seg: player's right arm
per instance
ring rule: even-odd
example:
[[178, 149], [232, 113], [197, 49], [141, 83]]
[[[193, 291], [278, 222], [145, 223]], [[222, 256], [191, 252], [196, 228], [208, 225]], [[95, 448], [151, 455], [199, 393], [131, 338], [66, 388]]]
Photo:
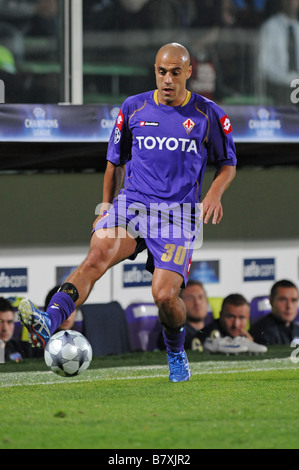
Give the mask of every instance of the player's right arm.
[[102, 203], [100, 209], [100, 213], [93, 225], [95, 227], [96, 224], [109, 209], [120, 190], [124, 178], [126, 166], [131, 154], [132, 137], [127, 123], [128, 117], [127, 100], [123, 103], [116, 120], [109, 140], [107, 154], [107, 164], [104, 178]]
[[[110, 205], [118, 194], [121, 188], [124, 177], [126, 165], [124, 164], [115, 165], [115, 164], [107, 160], [107, 165], [104, 177], [103, 192], [103, 204], [107, 204]], [[103, 209], [106, 210], [108, 209]]]
[[125, 164], [116, 165], [109, 161], [107, 161], [106, 171], [105, 171], [103, 187], [103, 195], [102, 202], [99, 215], [93, 224], [94, 228], [99, 219], [100, 220], [108, 209], [112, 205], [113, 201], [120, 191], [124, 176], [125, 172]]

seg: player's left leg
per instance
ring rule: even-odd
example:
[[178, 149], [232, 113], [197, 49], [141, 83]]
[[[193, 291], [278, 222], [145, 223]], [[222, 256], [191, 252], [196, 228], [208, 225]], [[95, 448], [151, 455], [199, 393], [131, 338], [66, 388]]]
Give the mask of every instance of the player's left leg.
[[163, 328], [163, 335], [166, 347], [169, 370], [169, 379], [174, 382], [188, 381], [191, 376], [190, 368], [186, 353], [184, 349], [186, 313], [186, 308], [184, 302], [179, 298], [179, 293], [183, 280], [182, 276], [176, 272], [163, 269], [155, 268], [152, 285], [152, 291], [154, 300], [159, 309], [159, 318]]

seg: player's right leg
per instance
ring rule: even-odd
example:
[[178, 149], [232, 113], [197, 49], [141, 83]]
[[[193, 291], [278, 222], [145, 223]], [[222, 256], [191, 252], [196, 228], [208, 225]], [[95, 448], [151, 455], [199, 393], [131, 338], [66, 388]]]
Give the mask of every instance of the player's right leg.
[[136, 239], [131, 236], [124, 228], [120, 227], [100, 229], [95, 231], [92, 237], [89, 252], [86, 258], [80, 266], [67, 278], [66, 282], [69, 282], [76, 286], [79, 296], [76, 302], [76, 306], [82, 305], [88, 297], [95, 282], [103, 276], [107, 270], [132, 255], [136, 248]]
[[183, 280], [182, 276], [176, 272], [163, 269], [155, 268], [152, 285], [153, 298], [159, 309], [159, 319], [163, 327], [162, 331], [166, 349], [169, 368], [169, 380], [175, 382], [188, 381], [191, 376], [190, 366], [188, 360], [184, 347], [185, 335], [186, 307], [182, 299], [178, 296]]
[[50, 301], [46, 312], [40, 312], [27, 298], [20, 302], [18, 314], [21, 322], [28, 330], [31, 343], [37, 347], [44, 347], [49, 340], [51, 335], [55, 332], [62, 322], [74, 311], [76, 307], [84, 303], [88, 296], [95, 282], [102, 277], [107, 270], [114, 265], [125, 259], [134, 253], [136, 246], [136, 240], [132, 237], [122, 228], [114, 228], [112, 229], [100, 229], [93, 234], [88, 255], [81, 265], [72, 273]]

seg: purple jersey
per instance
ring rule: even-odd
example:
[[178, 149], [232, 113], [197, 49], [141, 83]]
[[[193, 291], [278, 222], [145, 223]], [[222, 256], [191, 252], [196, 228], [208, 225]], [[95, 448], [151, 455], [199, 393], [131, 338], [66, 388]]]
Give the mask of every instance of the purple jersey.
[[[128, 98], [122, 105], [109, 142], [107, 159], [114, 164], [126, 164], [125, 186], [105, 216], [97, 222], [96, 230], [123, 226], [136, 240], [136, 251], [130, 258], [133, 259], [147, 247], [148, 253], [147, 269], [152, 272], [156, 268], [170, 270], [181, 274], [186, 284], [190, 267], [194, 245], [200, 230], [200, 197], [202, 181], [208, 157], [210, 157], [217, 169], [223, 165], [236, 166], [235, 148], [231, 134], [232, 129], [229, 119], [216, 104], [196, 94], [188, 92], [185, 102], [180, 106], [173, 107], [158, 103], [157, 90], [144, 93]], [[98, 237], [104, 235], [98, 231]]]
[[218, 169], [222, 165], [236, 166], [235, 148], [231, 133], [232, 129], [230, 122], [224, 111], [213, 102], [197, 94], [188, 92], [185, 102], [180, 106], [169, 106], [158, 103], [157, 90], [133, 96], [125, 100], [121, 108], [110, 138], [107, 155], [107, 159], [114, 164], [127, 164], [126, 170], [125, 187], [130, 191], [138, 191], [138, 200], [163, 200], [169, 202], [186, 202], [195, 203], [200, 201], [202, 181], [208, 157]]

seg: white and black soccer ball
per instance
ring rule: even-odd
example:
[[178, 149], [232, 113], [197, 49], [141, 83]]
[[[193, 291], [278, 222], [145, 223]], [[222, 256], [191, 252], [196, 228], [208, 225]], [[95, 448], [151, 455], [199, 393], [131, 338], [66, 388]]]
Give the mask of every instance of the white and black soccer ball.
[[92, 359], [92, 349], [88, 340], [79, 332], [71, 330], [63, 330], [65, 331], [60, 331], [52, 336], [47, 344], [46, 344], [44, 352], [44, 358], [47, 365], [51, 371], [61, 376], [70, 377], [80, 374], [88, 368]]

